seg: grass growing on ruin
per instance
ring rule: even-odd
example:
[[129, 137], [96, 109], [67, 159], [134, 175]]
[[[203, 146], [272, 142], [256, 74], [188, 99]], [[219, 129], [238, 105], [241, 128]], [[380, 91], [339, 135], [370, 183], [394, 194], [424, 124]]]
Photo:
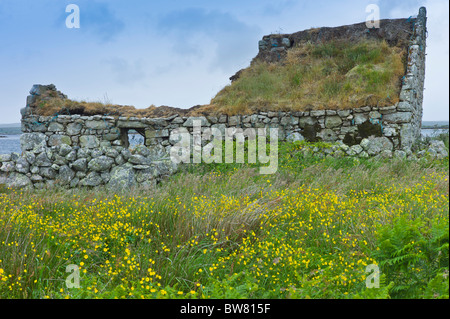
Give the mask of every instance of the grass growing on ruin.
[[256, 110], [305, 110], [309, 108], [316, 109], [343, 109], [368, 105], [393, 105], [398, 100], [401, 84], [401, 79], [405, 72], [404, 61], [405, 51], [399, 48], [390, 47], [385, 41], [365, 40], [357, 43], [351, 43], [340, 41], [333, 41], [316, 45], [306, 44], [288, 50], [287, 58], [278, 63], [256, 62], [242, 72], [240, 78], [219, 92], [211, 103], [211, 110], [232, 114], [250, 113]]
[[71, 115], [76, 114], [88, 116], [96, 115], [109, 116], [137, 117], [140, 118], [149, 117], [147, 118], [156, 117], [170, 116], [174, 114], [178, 114], [182, 115], [188, 111], [164, 106], [158, 107], [152, 105], [144, 109], [137, 109], [133, 106], [129, 106], [112, 104], [110, 101], [94, 101], [96, 102], [82, 100], [78, 101], [69, 99], [55, 98], [57, 97], [37, 101], [37, 102], [33, 109], [34, 113], [44, 116], [67, 115]]
[[218, 92], [209, 105], [198, 106], [187, 109], [182, 109], [165, 106], [156, 107], [152, 105], [144, 109], [137, 109], [133, 106], [115, 105], [108, 100], [91, 102], [57, 98], [55, 92], [50, 92], [53, 96], [41, 96], [32, 109], [35, 114], [46, 116], [61, 114], [101, 115], [135, 117], [162, 117], [174, 115], [226, 114], [230, 115], [254, 113], [256, 111], [301, 111], [313, 109], [345, 109], [364, 106], [383, 106], [392, 105], [398, 102], [399, 94], [405, 69], [405, 50], [397, 47], [390, 47], [385, 41], [363, 40], [356, 43], [349, 43], [345, 41], [333, 41], [320, 44], [303, 44], [288, 50], [286, 58], [277, 63], [256, 62], [242, 72], [239, 79]]
[[[286, 144], [280, 146], [280, 163], [278, 172], [273, 175], [259, 175], [256, 165], [224, 164], [186, 166], [179, 173], [152, 190], [131, 190], [115, 194], [102, 189], [92, 190], [66, 190], [56, 189], [25, 191], [0, 190], [0, 298], [388, 298], [448, 298], [448, 247], [449, 209], [448, 158], [438, 161], [422, 161], [303, 157], [299, 151], [301, 144]], [[381, 289], [365, 289], [366, 268], [367, 264], [378, 264], [382, 272]], [[80, 289], [68, 289], [64, 283], [68, 275], [65, 271], [68, 264], [79, 265], [81, 273]]]

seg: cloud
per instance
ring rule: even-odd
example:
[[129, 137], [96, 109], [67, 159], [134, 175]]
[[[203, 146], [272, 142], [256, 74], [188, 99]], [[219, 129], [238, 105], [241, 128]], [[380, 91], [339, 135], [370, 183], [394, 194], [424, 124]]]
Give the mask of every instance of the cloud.
[[197, 8], [189, 8], [170, 12], [158, 20], [158, 27], [163, 31], [176, 31], [180, 33], [188, 34], [194, 32], [201, 32], [207, 34], [212, 34], [217, 33], [217, 31], [226, 28], [229, 30], [237, 30], [242, 23], [237, 21], [231, 14], [217, 11], [206, 11], [205, 9]]
[[143, 62], [139, 60], [133, 62], [129, 62], [122, 58], [113, 58], [104, 61], [109, 67], [111, 71], [114, 75], [115, 80], [118, 84], [131, 86], [145, 79], [146, 75], [144, 71]]
[[198, 58], [210, 57], [212, 65], [227, 71], [244, 61], [248, 61], [251, 55], [256, 53], [255, 49], [259, 32], [259, 27], [253, 26], [239, 20], [234, 16], [229, 13], [217, 11], [218, 10], [209, 11], [199, 8], [188, 8], [183, 10], [173, 11], [167, 14], [158, 20], [157, 27], [160, 33], [167, 34], [167, 36], [174, 37], [173, 46], [174, 51], [180, 54], [195, 56]]
[[412, 15], [413, 17], [417, 16], [419, 9], [423, 4], [423, 0], [413, 0], [408, 2], [397, 0], [391, 0], [389, 1], [385, 0], [381, 0], [379, 3], [380, 11], [382, 18], [407, 18]]
[[427, 41], [425, 85], [423, 105], [423, 120], [432, 120], [448, 118], [449, 90], [448, 91], [449, 79], [448, 73], [449, 59], [449, 24], [448, 15], [449, 5], [448, 0], [433, 0], [421, 1], [417, 0], [409, 2], [399, 1], [390, 1], [382, 0], [380, 3], [380, 8], [386, 10], [388, 18], [392, 18], [407, 17], [408, 15], [417, 16], [420, 7], [425, 6], [427, 10], [427, 28], [428, 34]]
[[279, 0], [275, 2], [271, 2], [263, 7], [262, 10], [262, 14], [266, 16], [278, 16], [282, 14], [284, 12], [295, 6], [299, 2], [292, 0]]
[[[110, 42], [116, 39], [116, 37], [125, 29], [125, 24], [122, 20], [118, 18], [108, 4], [106, 3], [89, 0], [78, 0], [76, 3], [80, 9], [80, 32], [84, 32], [95, 36], [101, 43]], [[64, 13], [62, 17], [65, 21], [69, 13]], [[74, 1], [68, 1], [65, 5], [72, 3]], [[58, 21], [58, 25], [62, 25], [60, 21]]]
[[426, 1], [425, 6], [427, 9], [427, 32], [428, 30], [425, 84], [424, 99], [424, 119], [448, 119], [449, 117], [449, 58], [449, 20], [448, 16], [449, 8], [449, 4], [448, 0], [434, 0], [432, 1]]

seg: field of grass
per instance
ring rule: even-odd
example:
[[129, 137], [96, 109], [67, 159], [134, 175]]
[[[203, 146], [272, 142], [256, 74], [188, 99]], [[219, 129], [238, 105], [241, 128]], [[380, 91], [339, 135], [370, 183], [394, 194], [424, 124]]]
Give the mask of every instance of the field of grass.
[[[31, 191], [0, 190], [0, 298], [296, 298], [448, 298], [449, 242], [449, 203], [448, 158], [439, 161], [423, 160], [419, 161], [305, 157], [299, 152], [300, 144], [282, 144], [279, 149], [279, 171], [273, 175], [259, 175], [258, 164], [194, 164], [183, 167], [179, 173], [151, 190], [132, 190], [114, 194], [103, 189], [89, 190], [70, 190], [54, 189]], [[381, 288], [366, 289], [366, 266], [376, 263], [381, 271]], [[76, 264], [80, 270], [80, 288], [68, 288], [66, 266]]]
[[230, 114], [244, 114], [251, 113], [255, 110], [298, 110], [302, 111], [308, 109], [344, 109], [369, 105], [393, 105], [398, 100], [401, 84], [401, 79], [405, 72], [404, 60], [405, 56], [405, 51], [399, 48], [389, 46], [386, 42], [371, 40], [364, 40], [357, 43], [350, 43], [342, 41], [334, 41], [321, 44], [305, 44], [288, 50], [287, 58], [278, 63], [256, 62], [248, 68], [243, 71], [239, 79], [219, 92], [211, 102], [210, 110]]

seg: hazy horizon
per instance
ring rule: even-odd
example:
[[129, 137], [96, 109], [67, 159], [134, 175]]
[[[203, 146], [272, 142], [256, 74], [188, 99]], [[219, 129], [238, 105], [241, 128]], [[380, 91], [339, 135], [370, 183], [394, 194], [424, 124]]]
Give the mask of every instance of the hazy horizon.
[[[450, 123], [449, 121], [427, 121], [423, 120], [422, 123], [422, 124], [435, 125], [445, 125], [445, 124], [449, 125]], [[21, 123], [0, 123], [0, 128], [16, 128], [21, 127]]]

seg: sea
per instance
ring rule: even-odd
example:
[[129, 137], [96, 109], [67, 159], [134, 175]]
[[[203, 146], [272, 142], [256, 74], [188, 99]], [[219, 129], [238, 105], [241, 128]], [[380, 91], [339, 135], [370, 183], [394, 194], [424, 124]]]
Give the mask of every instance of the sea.
[[[8, 154], [14, 152], [21, 154], [20, 142], [21, 130], [20, 124], [0, 124], [0, 154]], [[424, 121], [422, 125], [423, 126], [422, 131], [422, 136], [436, 136], [442, 133], [448, 133], [449, 121]], [[143, 143], [143, 137], [138, 134], [130, 134], [129, 137], [130, 147]]]
[[[20, 144], [21, 128], [20, 124], [10, 124], [4, 125], [0, 124], [0, 154], [9, 154], [15, 152], [20, 154], [22, 152]], [[129, 134], [129, 143], [131, 147], [144, 143], [144, 138], [139, 134]]]

